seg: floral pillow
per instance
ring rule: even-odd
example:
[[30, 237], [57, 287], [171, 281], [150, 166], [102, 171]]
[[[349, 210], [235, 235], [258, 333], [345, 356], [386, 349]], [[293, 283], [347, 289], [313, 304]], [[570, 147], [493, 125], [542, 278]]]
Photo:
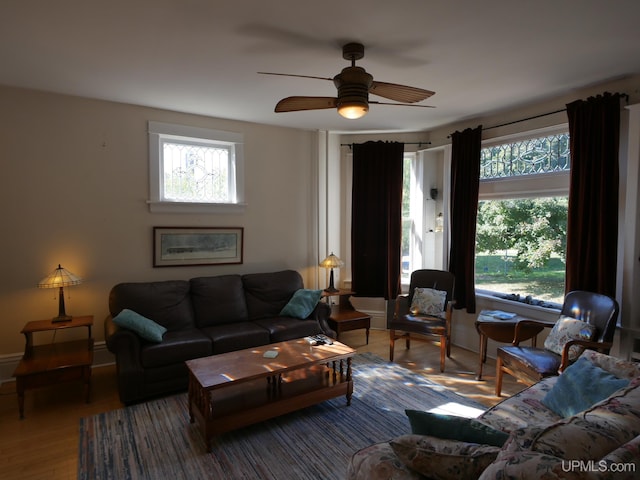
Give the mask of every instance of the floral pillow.
[[429, 478], [448, 479], [456, 480], [472, 478], [476, 478], [496, 459], [501, 447], [443, 439], [421, 435], [410, 434], [397, 437], [389, 442], [394, 452], [398, 457], [408, 468]]
[[[595, 326], [577, 319], [565, 316], [561, 316], [545, 340], [544, 345], [546, 349], [561, 355], [565, 344], [571, 340], [592, 340], [596, 332]], [[578, 345], [572, 345], [569, 350], [569, 360], [573, 361], [581, 355], [585, 348]]]
[[410, 308], [410, 312], [415, 315], [421, 314], [430, 315], [440, 315], [444, 310], [447, 292], [433, 289], [416, 287], [414, 290], [414, 294]]

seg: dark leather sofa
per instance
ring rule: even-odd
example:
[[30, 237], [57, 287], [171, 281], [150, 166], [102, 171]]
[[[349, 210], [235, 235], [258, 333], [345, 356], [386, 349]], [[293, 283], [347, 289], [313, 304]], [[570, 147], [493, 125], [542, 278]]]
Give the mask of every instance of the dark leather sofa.
[[[136, 283], [120, 283], [112, 288], [109, 298], [110, 315], [104, 322], [106, 346], [116, 356], [117, 376], [120, 400], [127, 405], [151, 397], [187, 389], [188, 383], [186, 360], [322, 333], [335, 337], [327, 322], [331, 310], [326, 303], [320, 302], [306, 320], [278, 315], [297, 290], [303, 288], [303, 279], [297, 271], [286, 270], [281, 272], [201, 277], [191, 279]], [[160, 343], [147, 342], [132, 331], [118, 326], [113, 322], [113, 318], [126, 307], [168, 328]]]

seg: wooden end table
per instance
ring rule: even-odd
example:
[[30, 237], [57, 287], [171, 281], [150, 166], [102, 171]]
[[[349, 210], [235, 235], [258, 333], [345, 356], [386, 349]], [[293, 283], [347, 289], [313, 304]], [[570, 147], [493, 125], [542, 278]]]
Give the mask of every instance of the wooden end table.
[[[338, 342], [328, 345], [311, 346], [305, 339], [298, 339], [220, 354], [186, 361], [189, 377], [188, 403], [190, 423], [197, 422], [206, 444], [207, 451], [211, 451], [211, 440], [213, 436], [304, 408], [344, 394], [350, 406], [353, 389], [351, 358], [356, 351]], [[278, 352], [276, 357], [264, 357], [267, 351]]]
[[[475, 327], [479, 335], [479, 367], [476, 379], [481, 381], [483, 370], [483, 365], [486, 361], [487, 351], [487, 343], [489, 338], [495, 341], [505, 343], [511, 343], [514, 337], [516, 324], [522, 320], [527, 320], [528, 318], [517, 315], [510, 318], [498, 318], [490, 314], [491, 311], [482, 310], [479, 314], [475, 323]], [[531, 339], [532, 346], [536, 346], [537, 340], [537, 336], [545, 327], [530, 325], [520, 329], [522, 340]]]
[[[52, 322], [52, 320], [29, 321], [22, 330], [26, 341], [25, 352], [14, 373], [18, 397], [19, 417], [24, 419], [24, 395], [26, 390], [47, 386], [70, 381], [80, 381], [84, 382], [85, 399], [88, 404], [90, 397], [90, 386], [91, 366], [93, 362], [93, 339], [91, 335], [91, 330], [93, 323], [93, 316], [80, 316], [64, 322]], [[88, 335], [86, 339], [68, 341], [38, 345], [33, 345], [33, 333], [80, 327], [87, 328]]]
[[339, 339], [341, 333], [347, 331], [359, 329], [366, 329], [366, 345], [369, 341], [369, 337], [371, 317], [368, 315], [353, 309], [341, 309], [340, 306], [332, 306], [332, 312], [328, 320], [330, 327], [336, 331], [337, 337], [335, 338]]
[[336, 305], [331, 305], [331, 313], [328, 322], [330, 327], [336, 331], [337, 339], [339, 339], [341, 333], [347, 331], [361, 329], [366, 329], [366, 345], [369, 341], [369, 334], [370, 330], [371, 316], [354, 309], [348, 298], [356, 292], [349, 290], [339, 290], [334, 293], [327, 293], [323, 294], [329, 300], [331, 296], [339, 296], [339, 303]]

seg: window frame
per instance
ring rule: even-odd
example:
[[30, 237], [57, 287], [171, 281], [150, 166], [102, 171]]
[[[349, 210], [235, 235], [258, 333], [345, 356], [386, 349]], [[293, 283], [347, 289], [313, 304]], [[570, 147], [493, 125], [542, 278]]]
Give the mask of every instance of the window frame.
[[[491, 179], [480, 179], [478, 200], [502, 200], [523, 198], [569, 196], [570, 170], [557, 172], [514, 176]], [[516, 134], [489, 139], [482, 142], [481, 149], [487, 148], [497, 145], [512, 143], [558, 134], [569, 134], [568, 124], [562, 124], [551, 127], [523, 132]], [[476, 285], [476, 295], [494, 298], [498, 295], [509, 294], [509, 292], [502, 292], [480, 288]]]
[[[148, 126], [149, 148], [149, 197], [148, 203], [151, 212], [158, 213], [234, 213], [243, 212], [246, 206], [244, 191], [244, 140], [242, 134], [205, 128], [149, 121]], [[173, 140], [185, 144], [197, 146], [205, 145], [229, 147], [232, 152], [229, 159], [229, 170], [236, 180], [230, 186], [230, 196], [234, 201], [226, 203], [178, 201], [165, 200], [163, 196], [164, 186], [164, 173], [162, 149], [163, 142]]]

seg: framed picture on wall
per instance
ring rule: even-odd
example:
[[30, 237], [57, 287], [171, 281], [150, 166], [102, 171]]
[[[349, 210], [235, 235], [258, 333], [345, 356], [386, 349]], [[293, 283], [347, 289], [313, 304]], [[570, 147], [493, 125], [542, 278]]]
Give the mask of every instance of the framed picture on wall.
[[243, 264], [243, 227], [153, 227], [153, 267], [160, 267], [227, 264]]

